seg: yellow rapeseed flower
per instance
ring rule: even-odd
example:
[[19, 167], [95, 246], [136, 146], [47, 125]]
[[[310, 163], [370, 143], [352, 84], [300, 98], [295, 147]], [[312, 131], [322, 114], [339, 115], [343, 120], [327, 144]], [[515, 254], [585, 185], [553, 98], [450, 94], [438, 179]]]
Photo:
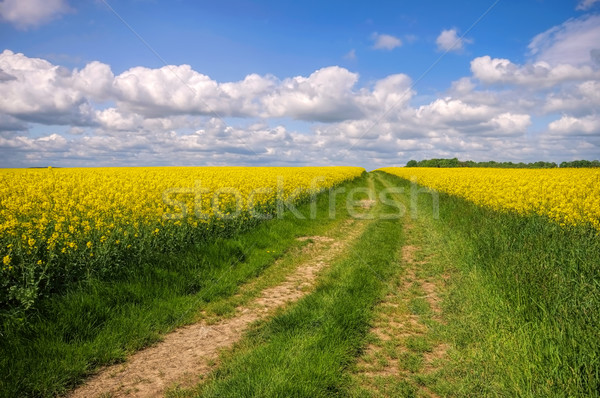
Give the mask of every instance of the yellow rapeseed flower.
[[600, 169], [504, 169], [482, 168], [381, 168], [382, 171], [410, 180], [415, 180], [421, 185], [443, 192], [461, 197], [483, 206], [498, 210], [513, 211], [519, 214], [535, 213], [549, 217], [564, 226], [586, 224], [600, 230]]
[[[235, 216], [244, 222], [254, 208], [273, 211], [278, 200], [304, 200], [310, 195], [361, 175], [365, 170], [357, 167], [178, 167], [158, 168], [0, 169], [0, 257], [9, 262], [12, 251], [19, 250], [25, 257], [24, 264], [36, 264], [39, 252], [33, 249], [42, 241], [46, 256], [55, 256], [69, 258], [84, 250], [96, 259], [113, 251], [142, 248], [146, 240], [168, 240], [174, 234], [185, 234], [192, 230], [207, 231], [218, 217]], [[104, 243], [102, 251], [88, 252], [96, 245]], [[224, 229], [223, 222], [216, 227]]]

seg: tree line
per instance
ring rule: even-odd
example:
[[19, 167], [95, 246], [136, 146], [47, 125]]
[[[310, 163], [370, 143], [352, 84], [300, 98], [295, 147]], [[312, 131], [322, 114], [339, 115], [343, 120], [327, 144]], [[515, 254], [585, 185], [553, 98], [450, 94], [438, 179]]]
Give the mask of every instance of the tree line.
[[595, 168], [600, 167], [600, 160], [595, 160], [591, 161], [587, 160], [578, 160], [567, 162], [561, 162], [560, 165], [554, 162], [539, 161], [530, 163], [518, 162], [520, 163], [508, 162], [498, 162], [494, 161], [476, 162], [470, 160], [466, 161], [461, 161], [456, 158], [448, 159], [439, 159], [435, 158], [417, 161], [413, 160], [408, 161], [405, 167], [427, 167], [450, 168], [459, 167], [502, 168], [546, 169], [549, 168]]

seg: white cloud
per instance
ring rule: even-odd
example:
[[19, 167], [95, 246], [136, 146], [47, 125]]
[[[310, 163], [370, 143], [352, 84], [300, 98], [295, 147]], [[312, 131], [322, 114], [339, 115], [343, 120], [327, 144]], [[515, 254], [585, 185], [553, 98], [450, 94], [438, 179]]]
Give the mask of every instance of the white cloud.
[[531, 124], [531, 117], [527, 114], [512, 112], [505, 112], [502, 108], [480, 104], [470, 104], [455, 98], [436, 99], [430, 104], [419, 107], [416, 112], [416, 124], [426, 126], [432, 131], [444, 131], [459, 136], [472, 136], [485, 137], [489, 136], [500, 137], [505, 137], [517, 135], [523, 135]]
[[593, 112], [600, 109], [600, 81], [591, 80], [572, 86], [568, 87], [561, 91], [550, 93], [547, 97], [542, 109], [548, 113], [562, 113], [566, 112], [578, 114], [584, 114]]
[[[115, 77], [108, 65], [93, 61], [81, 69], [71, 71], [42, 59], [31, 58], [7, 50], [0, 54], [0, 69], [2, 73], [0, 88], [4, 95], [0, 99], [0, 112], [27, 121], [52, 124], [90, 125], [96, 123], [116, 130], [131, 129], [135, 122], [148, 118], [152, 119], [175, 117], [179, 115], [232, 117], [287, 117], [301, 120], [329, 122], [363, 117], [365, 111], [409, 100], [412, 94], [407, 89], [410, 80], [403, 75], [389, 76], [376, 84], [373, 90], [355, 88], [359, 75], [337, 66], [319, 69], [307, 77], [301, 76], [280, 80], [272, 76], [247, 75], [242, 81], [221, 83], [193, 70], [189, 65], [170, 66], [154, 69], [136, 66]], [[94, 111], [95, 102], [116, 102], [116, 108], [98, 112]]]
[[73, 73], [73, 88], [79, 90], [86, 95], [95, 100], [100, 101], [106, 100], [112, 97], [112, 87], [114, 76], [109, 65], [104, 64], [97, 61], [93, 61], [85, 66], [81, 71], [75, 70]]
[[445, 99], [438, 99], [431, 103], [420, 107], [417, 111], [417, 117], [428, 123], [447, 123], [460, 125], [466, 122], [471, 123], [482, 123], [491, 119], [494, 113], [494, 109], [488, 106], [482, 105], [474, 105], [467, 104], [458, 99], [447, 98]]
[[376, 32], [371, 35], [371, 37], [374, 42], [373, 47], [374, 49], [391, 50], [395, 48], [400, 47], [402, 43], [401, 39], [391, 35], [385, 34], [380, 34]]
[[489, 127], [497, 135], [506, 135], [504, 136], [519, 134], [524, 134], [528, 127], [532, 124], [530, 115], [526, 114], [520, 114], [504, 113], [494, 117], [488, 122], [484, 123], [484, 126]]
[[114, 94], [118, 101], [120, 106], [144, 115], [154, 117], [182, 114], [218, 116], [235, 116], [239, 117], [256, 116], [260, 110], [258, 99], [262, 96], [272, 92], [277, 82], [275, 78], [270, 76], [263, 77], [255, 74], [248, 75], [244, 80], [238, 82], [218, 83], [207, 76], [195, 71], [188, 65], [175, 66], [171, 65], [156, 69], [152, 69], [141, 67], [132, 68], [115, 77], [113, 84]]
[[599, 1], [600, 1], [600, 0], [580, 0], [576, 8], [578, 10], [586, 11], [593, 7], [593, 5]]
[[261, 116], [266, 117], [290, 117], [303, 120], [334, 121], [359, 118], [362, 116], [361, 111], [355, 102], [355, 94], [352, 90], [358, 79], [358, 75], [340, 67], [335, 66], [319, 69], [307, 77], [300, 76], [283, 80], [274, 90], [263, 98], [264, 110]]
[[472, 39], [462, 38], [457, 35], [457, 30], [453, 28], [454, 29], [443, 30], [437, 38], [436, 42], [439, 51], [450, 51], [459, 52], [463, 50], [465, 46], [465, 44], [472, 43]]
[[37, 58], [31, 58], [6, 50], [0, 54], [0, 69], [11, 78], [0, 81], [0, 90], [2, 94], [0, 98], [0, 113], [8, 114], [26, 121], [54, 124], [89, 124], [92, 112], [91, 108], [85, 96], [87, 92], [78, 87], [78, 80], [89, 72], [85, 68], [81, 75]]
[[600, 15], [586, 15], [579, 18], [570, 19], [560, 25], [555, 26], [542, 33], [538, 34], [533, 38], [528, 46], [530, 52], [535, 61], [548, 63], [551, 65], [557, 65], [565, 63], [576, 66], [585, 65], [595, 65], [593, 53], [600, 51]]
[[3, 0], [0, 4], [0, 17], [4, 20], [14, 25], [20, 29], [25, 29], [38, 26], [46, 23], [64, 13], [70, 12], [70, 8], [65, 0]]
[[591, 135], [600, 136], [600, 115], [589, 115], [581, 118], [577, 118], [565, 115], [558, 120], [551, 122], [548, 127], [550, 132], [554, 133], [570, 135]]
[[373, 96], [377, 99], [378, 103], [386, 107], [407, 104], [408, 102], [414, 94], [414, 90], [412, 90], [412, 80], [406, 74], [393, 74], [395, 75], [390, 75], [376, 82], [373, 92]]
[[554, 66], [542, 61], [533, 64], [517, 65], [507, 59], [497, 58], [492, 58], [488, 55], [476, 58], [471, 61], [471, 70], [475, 78], [486, 84], [512, 84], [528, 86], [549, 87], [567, 81], [580, 81], [590, 79], [596, 79], [600, 78], [600, 72], [587, 65], [581, 66], [575, 66], [568, 64], [559, 64]]
[[150, 116], [158, 116], [176, 113], [209, 114], [223, 109], [216, 109], [216, 101], [223, 93], [219, 89], [218, 84], [207, 76], [193, 71], [189, 65], [167, 66], [157, 69], [151, 69], [143, 67], [134, 67], [124, 72], [116, 77], [113, 84], [116, 95], [122, 106], [132, 111]]
[[474, 83], [469, 77], [465, 77], [453, 82], [451, 85], [451, 91], [458, 94], [462, 95], [467, 94], [473, 91], [476, 87]]
[[[591, 66], [552, 65], [541, 62], [519, 66], [507, 59], [477, 58], [472, 61], [472, 74], [453, 82], [446, 93], [429, 98], [416, 95], [411, 78], [404, 74], [395, 74], [361, 85], [359, 75], [339, 66], [321, 68], [308, 75], [283, 78], [251, 74], [236, 82], [218, 82], [186, 65], [155, 68], [134, 67], [114, 77], [109, 65], [93, 61], [81, 69], [69, 70], [44, 60], [4, 51], [0, 58], [0, 166], [69, 165], [218, 165], [231, 164], [295, 165], [358, 164], [374, 167], [406, 162], [409, 158], [455, 157], [478, 160], [537, 160], [542, 157], [554, 161], [566, 160], [564, 154], [581, 158], [598, 156], [600, 145], [597, 111], [600, 105], [600, 77]], [[535, 118], [553, 116], [556, 120], [547, 126]]]

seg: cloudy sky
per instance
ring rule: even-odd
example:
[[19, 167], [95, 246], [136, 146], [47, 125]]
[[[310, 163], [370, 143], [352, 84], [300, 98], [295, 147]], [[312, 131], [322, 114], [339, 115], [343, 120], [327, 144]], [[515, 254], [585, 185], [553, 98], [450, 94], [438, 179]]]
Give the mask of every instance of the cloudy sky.
[[240, 165], [353, 165], [373, 168], [404, 164], [410, 159], [457, 157], [461, 159], [509, 161], [600, 159], [600, 0], [364, 1], [124, 0], [0, 0], [0, 167], [63, 166]]

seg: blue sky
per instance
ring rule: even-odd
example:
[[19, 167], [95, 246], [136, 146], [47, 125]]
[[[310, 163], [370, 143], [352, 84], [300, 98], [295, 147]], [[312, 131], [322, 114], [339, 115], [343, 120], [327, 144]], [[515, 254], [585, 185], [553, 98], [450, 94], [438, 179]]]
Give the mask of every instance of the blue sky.
[[600, 157], [600, 0], [559, 1], [378, 1], [364, 2], [330, 1], [266, 1], [36, 0], [4, 0], [0, 2], [0, 128], [0, 167], [61, 166], [238, 165], [357, 165], [369, 168], [403, 164], [410, 159], [449, 157], [478, 160], [555, 161]]

